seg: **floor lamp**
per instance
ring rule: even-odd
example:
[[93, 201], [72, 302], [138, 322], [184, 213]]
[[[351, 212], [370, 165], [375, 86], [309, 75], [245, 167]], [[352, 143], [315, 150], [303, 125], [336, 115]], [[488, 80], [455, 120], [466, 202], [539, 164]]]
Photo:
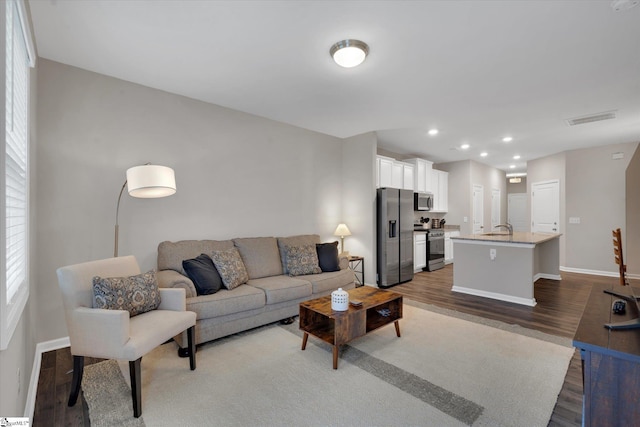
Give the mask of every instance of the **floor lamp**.
[[114, 257], [118, 257], [118, 246], [119, 228], [118, 221], [120, 201], [124, 190], [128, 184], [128, 192], [130, 196], [138, 198], [159, 198], [173, 195], [176, 191], [175, 175], [173, 169], [165, 166], [147, 164], [139, 166], [136, 166], [128, 169], [126, 173], [126, 179], [120, 191], [117, 203], [115, 227], [114, 253]]

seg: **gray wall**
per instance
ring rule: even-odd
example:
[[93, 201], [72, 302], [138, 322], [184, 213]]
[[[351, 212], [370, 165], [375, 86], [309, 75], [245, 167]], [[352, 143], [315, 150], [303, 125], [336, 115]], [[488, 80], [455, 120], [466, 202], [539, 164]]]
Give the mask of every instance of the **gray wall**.
[[623, 244], [625, 262], [627, 265], [628, 274], [636, 277], [640, 277], [640, 149], [636, 148], [635, 153], [626, 169], [626, 230], [624, 231]]
[[[563, 218], [565, 238], [565, 265], [574, 268], [599, 271], [618, 271], [614, 261], [611, 230], [620, 227], [623, 231], [623, 243], [630, 235], [629, 230], [624, 230], [627, 213], [625, 202], [625, 172], [639, 143], [608, 145], [566, 152], [566, 214]], [[580, 224], [571, 224], [567, 221], [569, 217], [580, 217]], [[612, 160], [612, 153], [624, 153], [624, 159]], [[626, 185], [638, 191], [638, 185], [627, 181]], [[633, 259], [627, 256], [626, 262], [634, 264]], [[638, 223], [627, 218], [626, 223]], [[635, 210], [636, 220], [640, 211]], [[633, 211], [628, 214], [633, 216]]]
[[376, 191], [375, 187], [376, 173], [376, 155], [377, 137], [374, 132], [364, 134], [345, 139], [343, 147], [343, 218], [353, 235], [345, 238], [346, 249], [352, 255], [359, 255], [365, 257], [365, 283], [376, 287], [376, 221]]
[[507, 192], [508, 194], [517, 193], [526, 193], [527, 191], [527, 176], [522, 176], [524, 177], [520, 177], [521, 181], [520, 183], [511, 183], [509, 182], [509, 178], [505, 179], [507, 180]]
[[112, 256], [114, 219], [117, 196], [124, 181], [127, 168], [148, 162], [174, 167], [178, 187], [176, 195], [160, 199], [136, 199], [124, 194], [120, 208], [120, 255], [134, 254], [144, 270], [156, 267], [157, 245], [164, 240], [199, 239], [224, 239], [247, 236], [276, 236], [318, 232], [325, 241], [334, 240], [333, 231], [343, 217], [343, 185], [362, 186], [353, 175], [343, 183], [343, 141], [339, 139], [49, 61], [41, 59], [38, 77], [38, 106], [39, 158], [37, 186], [38, 218], [37, 291], [33, 293], [39, 305], [38, 342], [67, 336], [55, 271], [59, 266]]

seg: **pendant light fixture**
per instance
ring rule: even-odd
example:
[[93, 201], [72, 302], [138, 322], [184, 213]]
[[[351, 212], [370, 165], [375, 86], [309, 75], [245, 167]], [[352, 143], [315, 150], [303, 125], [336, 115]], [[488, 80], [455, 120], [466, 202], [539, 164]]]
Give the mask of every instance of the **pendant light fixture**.
[[347, 68], [351, 68], [360, 65], [365, 59], [369, 51], [369, 48], [367, 44], [359, 40], [351, 39], [342, 40], [334, 44], [330, 49], [330, 55], [338, 65]]

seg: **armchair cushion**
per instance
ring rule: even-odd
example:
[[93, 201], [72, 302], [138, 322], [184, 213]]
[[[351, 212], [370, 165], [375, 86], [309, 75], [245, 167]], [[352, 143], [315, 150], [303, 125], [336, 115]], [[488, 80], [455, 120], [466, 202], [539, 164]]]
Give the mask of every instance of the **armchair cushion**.
[[156, 309], [161, 304], [161, 299], [154, 270], [148, 271], [150, 272], [127, 277], [121, 277], [103, 278], [96, 275], [93, 279], [94, 303], [94, 308], [117, 310], [125, 310], [129, 312], [131, 317]]

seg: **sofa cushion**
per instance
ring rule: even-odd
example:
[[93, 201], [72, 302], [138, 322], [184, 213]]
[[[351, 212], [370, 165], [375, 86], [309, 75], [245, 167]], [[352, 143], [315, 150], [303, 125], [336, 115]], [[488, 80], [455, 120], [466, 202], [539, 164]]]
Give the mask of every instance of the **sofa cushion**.
[[211, 295], [205, 295], [187, 299], [186, 304], [186, 310], [195, 312], [198, 320], [224, 316], [231, 314], [262, 308], [265, 304], [265, 295], [262, 290], [248, 285], [241, 285], [231, 290], [223, 289], [216, 293]]
[[120, 277], [104, 278], [96, 276], [93, 280], [94, 308], [116, 310], [125, 310], [129, 312], [131, 317], [156, 309], [160, 305], [161, 301], [160, 293], [156, 279], [155, 271], [152, 270], [148, 272], [128, 277]]
[[324, 272], [332, 272], [340, 270], [339, 260], [338, 253], [338, 242], [337, 241], [329, 243], [316, 244], [316, 249], [320, 268]]
[[298, 276], [308, 274], [318, 274], [322, 272], [319, 266], [315, 245], [291, 246], [285, 245], [286, 257], [286, 266], [290, 276]]
[[247, 284], [263, 290], [266, 296], [266, 304], [268, 305], [308, 297], [312, 295], [312, 284], [308, 281], [290, 277], [283, 275], [250, 280]]
[[355, 277], [354, 272], [350, 269], [345, 269], [334, 272], [328, 272], [320, 274], [306, 275], [297, 277], [297, 279], [301, 279], [308, 280], [312, 285], [313, 294], [323, 293], [332, 290], [334, 290], [340, 287], [344, 287], [354, 283]]
[[206, 240], [185, 240], [174, 242], [167, 241], [161, 242], [158, 246], [158, 270], [164, 270], [169, 269], [174, 270], [186, 276], [182, 263], [183, 260], [195, 258], [202, 253], [209, 254], [215, 250], [225, 250], [233, 247], [233, 241], [229, 240], [224, 241]]
[[221, 278], [213, 263], [212, 259], [207, 254], [202, 254], [195, 258], [183, 261], [183, 267], [188, 276], [192, 281], [196, 289], [198, 295], [205, 295], [212, 294], [218, 291], [224, 286]]
[[320, 243], [320, 237], [316, 233], [311, 235], [300, 235], [285, 237], [278, 237], [277, 239], [280, 252], [281, 262], [283, 270], [282, 274], [289, 274], [289, 273], [286, 267], [286, 246], [299, 246]]
[[216, 268], [222, 279], [224, 286], [228, 289], [232, 289], [242, 284], [246, 283], [249, 279], [245, 266], [238, 250], [234, 247], [229, 249], [220, 251], [213, 251], [211, 254], [211, 258]]
[[234, 243], [241, 255], [244, 262], [250, 279], [254, 279], [271, 276], [283, 275], [283, 269], [281, 261], [276, 238], [272, 237], [259, 237], [257, 238], [240, 238], [232, 240]]

